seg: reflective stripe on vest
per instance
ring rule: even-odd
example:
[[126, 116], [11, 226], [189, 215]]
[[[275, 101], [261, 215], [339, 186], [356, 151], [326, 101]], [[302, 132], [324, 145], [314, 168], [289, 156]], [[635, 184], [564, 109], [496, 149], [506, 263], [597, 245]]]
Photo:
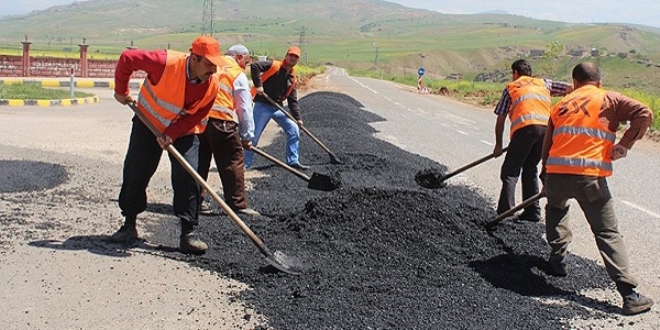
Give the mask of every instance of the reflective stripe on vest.
[[[185, 92], [187, 81], [187, 62], [188, 54], [168, 50], [164, 71], [158, 83], [154, 85], [146, 78], [138, 96], [138, 108], [157, 129], [162, 132], [180, 117], [196, 113], [200, 108], [210, 103], [216, 95], [218, 87], [217, 79], [214, 77], [210, 79], [209, 86], [203, 98], [195, 103], [191, 109], [183, 109], [185, 101]], [[209, 119], [204, 119], [199, 123], [188, 131], [186, 134], [194, 134], [203, 132]]]
[[219, 84], [219, 89], [212, 108], [209, 113], [209, 117], [221, 120], [239, 122], [234, 110], [234, 101], [233, 97], [234, 91], [234, 81], [243, 70], [235, 61], [232, 57], [225, 56], [226, 61], [231, 64], [230, 66], [224, 67], [218, 67], [217, 75]]
[[551, 113], [551, 118], [554, 128], [552, 138], [552, 144], [546, 164], [546, 173], [584, 175], [604, 177], [612, 174], [613, 168], [610, 154], [616, 140], [615, 132], [610, 131], [605, 124], [600, 121], [599, 117], [607, 92], [594, 86], [585, 86], [577, 89], [554, 106]]
[[[274, 75], [280, 70], [282, 65], [282, 61], [277, 61], [275, 60], [270, 68], [264, 72], [261, 73], [262, 86], [270, 77]], [[279, 101], [283, 101], [287, 99], [287, 98], [295, 88], [297, 83], [297, 78], [295, 72], [295, 68], [291, 68], [290, 74], [293, 78], [292, 83]], [[256, 89], [254, 86], [251, 90], [251, 94], [253, 98], [256, 96]], [[274, 100], [277, 101], [279, 100]]]
[[512, 101], [510, 107], [509, 116], [511, 123], [510, 130], [511, 137], [519, 129], [531, 125], [546, 125], [549, 119], [551, 100], [550, 93], [547, 88], [545, 82], [541, 79], [523, 76], [515, 81], [507, 84], [507, 89]]

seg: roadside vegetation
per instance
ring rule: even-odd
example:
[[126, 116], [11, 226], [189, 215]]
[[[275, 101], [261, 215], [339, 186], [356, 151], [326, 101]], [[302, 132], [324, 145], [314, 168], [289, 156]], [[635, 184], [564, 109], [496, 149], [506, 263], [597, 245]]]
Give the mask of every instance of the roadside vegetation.
[[[511, 78], [510, 72], [501, 82], [484, 82], [474, 80], [474, 77], [463, 77], [463, 79], [437, 79], [426, 77], [423, 78], [423, 85], [427, 87], [430, 93], [435, 94], [444, 95], [460, 101], [481, 106], [494, 108], [498, 101], [506, 84]], [[654, 120], [650, 128], [656, 131], [660, 131], [660, 95], [637, 88], [619, 86], [617, 87], [608, 86], [605, 84], [604, 88], [611, 90], [620, 92], [645, 104], [654, 112]], [[395, 82], [410, 86], [417, 88], [418, 75], [402, 75], [388, 74], [375, 70], [366, 70], [354, 69], [350, 71], [351, 75], [367, 77]], [[569, 77], [564, 75], [564, 79], [558, 78], [551, 78], [570, 82], [572, 81]], [[554, 97], [553, 104], [559, 101], [562, 98]]]
[[[0, 99], [12, 99], [35, 100], [45, 100], [68, 99], [70, 98], [70, 90], [61, 88], [43, 88], [39, 83], [33, 82], [28, 82], [26, 83], [18, 84], [0, 85]], [[74, 91], [75, 98], [93, 97], [95, 95], [86, 92]]]

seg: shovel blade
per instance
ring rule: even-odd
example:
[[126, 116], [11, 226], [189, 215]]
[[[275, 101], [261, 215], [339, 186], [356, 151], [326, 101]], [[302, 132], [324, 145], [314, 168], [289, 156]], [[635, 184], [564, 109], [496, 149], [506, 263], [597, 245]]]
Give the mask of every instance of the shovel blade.
[[327, 191], [331, 191], [336, 189], [341, 186], [341, 181], [337, 178], [332, 178], [328, 176], [317, 173], [313, 173], [308, 182], [308, 188], [318, 190]]
[[340, 158], [337, 157], [334, 153], [330, 153], [330, 159], [332, 164], [343, 164], [343, 163]]
[[444, 187], [445, 185], [444, 181], [441, 175], [434, 173], [427, 172], [425, 173], [419, 173], [415, 176], [415, 180], [417, 184], [425, 188], [430, 189], [436, 189]]
[[266, 255], [266, 259], [267, 263], [278, 270], [288, 274], [295, 275], [300, 275], [303, 273], [293, 265], [297, 264], [290, 258], [283, 253], [279, 251], [274, 251], [276, 252]]

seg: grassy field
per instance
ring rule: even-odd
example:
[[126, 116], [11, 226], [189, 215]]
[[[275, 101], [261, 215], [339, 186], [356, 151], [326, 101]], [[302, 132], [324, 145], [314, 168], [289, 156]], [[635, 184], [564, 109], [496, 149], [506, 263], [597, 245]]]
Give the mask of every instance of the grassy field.
[[[45, 100], [68, 99], [70, 98], [70, 90], [66, 89], [44, 88], [38, 83], [25, 83], [21, 84], [0, 85], [0, 99], [11, 99], [34, 100]], [[93, 97], [95, 95], [86, 92], [74, 91], [75, 98]]]
[[[424, 78], [423, 83], [430, 91], [435, 93], [441, 89], [447, 89], [450, 97], [467, 103], [476, 104], [481, 106], [494, 108], [498, 101], [507, 82], [479, 82], [472, 80], [452, 80]], [[605, 83], [603, 87], [609, 90], [618, 91], [647, 105], [654, 112], [654, 120], [651, 126], [653, 130], [660, 130], [660, 95], [633, 88], [615, 88], [607, 87]], [[352, 75], [368, 77], [392, 81], [410, 86], [417, 87], [417, 81], [418, 77], [416, 73], [404, 76], [400, 75], [389, 75], [372, 70], [357, 70], [351, 70]], [[557, 97], [553, 97], [553, 104], [561, 99]], [[569, 78], [563, 81], [572, 82]], [[508, 78], [510, 81], [511, 77], [509, 74]]]

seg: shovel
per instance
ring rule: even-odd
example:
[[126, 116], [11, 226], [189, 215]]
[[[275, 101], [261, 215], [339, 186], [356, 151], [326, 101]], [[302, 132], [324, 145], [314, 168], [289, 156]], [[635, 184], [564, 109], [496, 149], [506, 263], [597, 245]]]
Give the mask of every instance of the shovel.
[[[271, 252], [259, 238], [254, 233], [219, 196], [186, 160], [178, 151], [174, 146], [170, 144], [166, 148], [195, 180], [203, 187], [230, 217], [251, 240], [254, 244], [266, 258], [267, 263], [279, 270], [294, 275], [298, 275], [301, 273], [296, 270], [286, 261], [291, 259], [279, 251]], [[152, 123], [148, 121], [133, 102], [128, 104], [137, 116], [152, 132], [156, 136], [163, 136]]]
[[[440, 188], [444, 186], [444, 181], [452, 177], [480, 164], [485, 162], [495, 157], [496, 156], [492, 153], [473, 162], [463, 166], [459, 168], [452, 172], [445, 174], [440, 174], [428, 172], [421, 172], [416, 175], [415, 180], [419, 185], [425, 188], [431, 189], [435, 189]], [[503, 153], [507, 151], [508, 147], [502, 149]]]
[[317, 173], [316, 172], [312, 174], [311, 178], [303, 173], [282, 162], [274, 157], [261, 150], [256, 147], [252, 146], [250, 150], [260, 155], [274, 163], [280, 166], [304, 180], [308, 182], [308, 188], [318, 190], [327, 191], [331, 191], [337, 189], [341, 184], [337, 177], [334, 179], [328, 176]]
[[511, 216], [516, 212], [533, 204], [538, 200], [546, 196], [543, 191], [531, 197], [507, 211], [499, 215], [495, 218], [487, 222], [484, 226], [488, 229], [491, 229], [503, 220]]
[[[343, 164], [343, 162], [327, 147], [317, 138], [303, 125], [298, 125], [301, 130], [305, 133], [315, 142], [330, 155], [331, 163], [336, 164]], [[275, 106], [289, 118], [297, 124], [299, 123], [292, 115], [281, 106], [270, 98], [269, 96], [265, 94], [261, 94], [265, 99]]]

